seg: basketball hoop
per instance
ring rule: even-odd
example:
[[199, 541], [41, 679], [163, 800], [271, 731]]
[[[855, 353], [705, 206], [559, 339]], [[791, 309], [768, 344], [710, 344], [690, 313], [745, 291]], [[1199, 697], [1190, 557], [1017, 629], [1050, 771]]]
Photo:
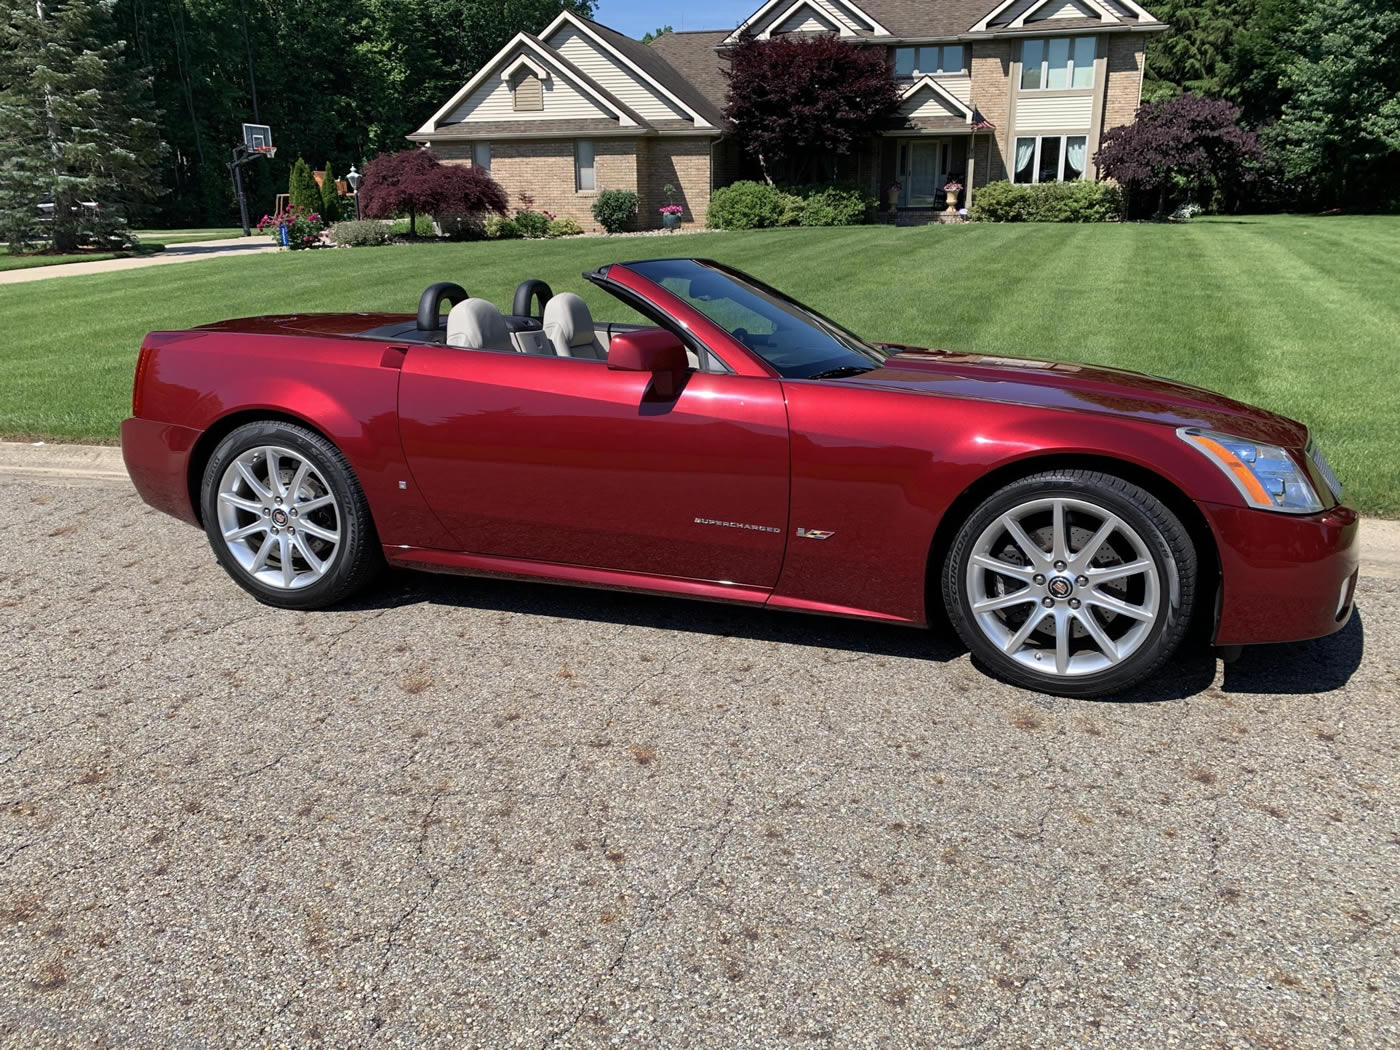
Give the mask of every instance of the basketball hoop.
[[271, 128], [267, 125], [243, 123], [242, 128], [242, 142], [232, 148], [229, 168], [234, 184], [244, 236], [251, 234], [241, 168], [259, 159], [271, 160], [277, 152], [273, 143]]
[[274, 158], [277, 151], [277, 146], [266, 145], [262, 146], [253, 147], [253, 152], [270, 159]]

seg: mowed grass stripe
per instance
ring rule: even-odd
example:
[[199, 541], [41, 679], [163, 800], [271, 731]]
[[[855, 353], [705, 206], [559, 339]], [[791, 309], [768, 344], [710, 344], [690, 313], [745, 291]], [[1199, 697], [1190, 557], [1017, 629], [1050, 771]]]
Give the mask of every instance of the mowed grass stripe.
[[423, 286], [438, 280], [456, 280], [474, 294], [507, 306], [518, 282], [531, 276], [580, 294], [603, 319], [632, 319], [631, 312], [581, 279], [579, 273], [611, 261], [672, 255], [709, 256], [748, 270], [869, 337], [975, 352], [1110, 364], [1178, 378], [1301, 418], [1312, 426], [1363, 510], [1400, 516], [1400, 478], [1393, 450], [1400, 436], [1400, 394], [1394, 389], [1400, 333], [1400, 217], [1248, 217], [1177, 225], [871, 227], [640, 238], [415, 246], [259, 256], [0, 287], [0, 309], [9, 337], [0, 347], [5, 379], [0, 405], [0, 435], [111, 441], [128, 405], [135, 353], [145, 332], [261, 313], [336, 310], [412, 311]]

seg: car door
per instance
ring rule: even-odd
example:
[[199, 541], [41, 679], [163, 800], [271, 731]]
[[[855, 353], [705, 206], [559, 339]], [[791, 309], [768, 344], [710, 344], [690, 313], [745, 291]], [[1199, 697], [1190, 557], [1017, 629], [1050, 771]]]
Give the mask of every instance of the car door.
[[677, 396], [659, 400], [649, 390], [650, 374], [610, 370], [604, 361], [421, 345], [410, 348], [402, 366], [399, 405], [403, 449], [418, 486], [461, 549], [471, 553], [772, 588], [780, 572], [787, 529], [789, 482], [788, 426], [780, 382], [769, 377], [691, 372]]

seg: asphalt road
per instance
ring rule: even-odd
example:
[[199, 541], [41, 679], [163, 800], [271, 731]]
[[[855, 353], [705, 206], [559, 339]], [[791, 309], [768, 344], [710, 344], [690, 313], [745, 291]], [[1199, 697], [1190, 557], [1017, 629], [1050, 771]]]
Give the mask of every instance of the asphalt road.
[[1250, 652], [1229, 670], [1197, 657], [1171, 670], [1132, 703], [1058, 701], [992, 683], [953, 645], [922, 633], [700, 604], [515, 584], [401, 574], [357, 607], [314, 615], [260, 608], [218, 570], [201, 534], [147, 510], [123, 484], [0, 479], [0, 1045], [7, 1047], [645, 1047], [1376, 1048], [1400, 1046], [1399, 580], [1363, 578], [1354, 622], [1330, 641]]

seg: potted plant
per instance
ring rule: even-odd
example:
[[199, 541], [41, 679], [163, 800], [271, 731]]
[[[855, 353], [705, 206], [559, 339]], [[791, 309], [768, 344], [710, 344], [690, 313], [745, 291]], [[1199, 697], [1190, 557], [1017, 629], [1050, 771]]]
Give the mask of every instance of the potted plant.
[[668, 184], [662, 187], [667, 199], [667, 204], [658, 209], [661, 215], [664, 228], [674, 230], [680, 226], [684, 208], [680, 205], [676, 204], [674, 199], [676, 192], [674, 185]]
[[897, 207], [899, 196], [902, 190], [902, 185], [897, 181], [890, 184], [887, 190], [887, 200], [889, 209], [892, 211]]
[[950, 180], [943, 188], [946, 195], [946, 211], [951, 212], [955, 212], [957, 207], [957, 196], [963, 190], [963, 186], [960, 182]]

